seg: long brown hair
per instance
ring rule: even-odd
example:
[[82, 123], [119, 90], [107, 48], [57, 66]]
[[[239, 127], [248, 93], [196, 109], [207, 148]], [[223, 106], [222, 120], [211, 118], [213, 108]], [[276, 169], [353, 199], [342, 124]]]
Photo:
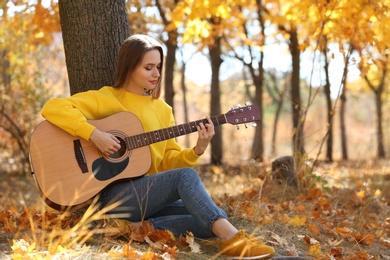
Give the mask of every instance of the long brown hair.
[[144, 56], [148, 51], [156, 49], [160, 52], [161, 63], [159, 68], [160, 76], [156, 87], [151, 94], [154, 99], [160, 98], [161, 90], [162, 74], [164, 59], [163, 50], [162, 46], [158, 41], [151, 37], [146, 35], [139, 34], [135, 34], [127, 38], [121, 45], [119, 50], [117, 63], [116, 68], [116, 79], [114, 87], [118, 88], [122, 87], [127, 83], [128, 77], [141, 63]]

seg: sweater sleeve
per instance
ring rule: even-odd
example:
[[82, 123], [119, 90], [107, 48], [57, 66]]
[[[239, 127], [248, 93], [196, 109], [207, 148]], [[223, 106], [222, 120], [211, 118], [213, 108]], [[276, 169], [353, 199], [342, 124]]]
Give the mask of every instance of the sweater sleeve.
[[[182, 149], [175, 139], [169, 139], [167, 143], [164, 158], [158, 170], [160, 171], [167, 170], [175, 168], [189, 167], [193, 167], [197, 165], [199, 161], [200, 156], [196, 155], [193, 148]], [[171, 113], [170, 122], [170, 126], [175, 126], [175, 121], [173, 115]]]
[[95, 119], [98, 112], [98, 105], [95, 96], [94, 91], [89, 91], [76, 94], [70, 97], [64, 98], [55, 98], [46, 103], [42, 110], [42, 115], [50, 122], [72, 135], [81, 137], [88, 140], [95, 127], [87, 122], [87, 119]]

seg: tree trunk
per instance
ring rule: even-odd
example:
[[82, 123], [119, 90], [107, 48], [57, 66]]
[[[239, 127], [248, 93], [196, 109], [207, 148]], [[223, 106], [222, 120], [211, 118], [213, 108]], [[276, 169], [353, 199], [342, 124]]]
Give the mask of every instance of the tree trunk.
[[[255, 84], [255, 102], [258, 106], [261, 117], [260, 122], [257, 123], [257, 127], [255, 129], [255, 133], [252, 147], [251, 158], [257, 161], [264, 161], [264, 140], [263, 135], [264, 137], [263, 120], [263, 92], [264, 70], [264, 55], [263, 48], [260, 48], [260, 59], [258, 65], [258, 74], [257, 78], [254, 72], [253, 67], [251, 67], [251, 72], [253, 80]], [[256, 0], [258, 20], [260, 24], [261, 34], [262, 37], [265, 38], [265, 27], [263, 18], [262, 13], [262, 5], [261, 0]]]
[[293, 135], [292, 139], [293, 151], [294, 156], [302, 156], [304, 153], [303, 127], [303, 125], [301, 118], [301, 105], [300, 82], [300, 51], [299, 47], [297, 31], [293, 28], [290, 32], [290, 41], [289, 46], [292, 57], [292, 67], [291, 90], [292, 111], [293, 127]]
[[[165, 62], [165, 72], [164, 82], [165, 92], [164, 94], [166, 103], [172, 107], [172, 111], [174, 112], [174, 95], [175, 95], [173, 83], [176, 59], [177, 42], [178, 34], [177, 30], [169, 30], [168, 33], [168, 39], [165, 43], [167, 51]], [[155, 3], [161, 17], [163, 23], [166, 28], [172, 22], [167, 18], [172, 15], [167, 15], [163, 8], [163, 4], [158, 0], [156, 0]], [[174, 4], [177, 5], [180, 0], [174, 0]]]
[[177, 39], [177, 32], [175, 31], [172, 31], [168, 32], [169, 37], [167, 41], [165, 43], [167, 50], [167, 52], [165, 62], [165, 75], [164, 79], [165, 93], [165, 101], [172, 107], [172, 111], [174, 111], [174, 86], [173, 86], [175, 66], [176, 59]]
[[[377, 157], [380, 159], [386, 158], [385, 157], [384, 139], [383, 132], [383, 125], [382, 127], [383, 115], [382, 110], [383, 104], [382, 97], [384, 90], [385, 83], [385, 79], [387, 74], [387, 69], [388, 68], [384, 67], [382, 73], [382, 77], [378, 87], [375, 87], [369, 80], [367, 76], [364, 77], [371, 90], [372, 90], [375, 96], [375, 101], [377, 118], [377, 122], [376, 126], [377, 130]], [[388, 55], [385, 56], [388, 57]]]
[[382, 122], [383, 118], [382, 107], [382, 92], [380, 91], [379, 90], [376, 94], [376, 102], [377, 122], [377, 144], [378, 142], [377, 149], [377, 155], [379, 159], [384, 159], [385, 157], [384, 141], [383, 132]]
[[60, 17], [62, 30], [66, 61], [69, 79], [71, 94], [92, 89], [98, 89], [103, 86], [108, 85], [113, 85], [115, 78], [115, 69], [118, 50], [121, 44], [130, 34], [129, 24], [124, 0], [59, 0]]
[[[212, 74], [211, 79], [211, 98], [210, 109], [211, 107], [210, 115], [214, 116], [215, 115], [221, 115], [220, 100], [220, 84], [219, 79], [220, 67], [223, 61], [221, 58], [221, 53], [220, 38], [216, 38], [214, 45], [210, 46], [209, 47]], [[215, 135], [211, 141], [211, 163], [217, 165], [221, 165], [222, 163], [223, 152], [222, 151], [222, 127], [215, 127]]]
[[327, 161], [332, 162], [333, 160], [333, 117], [334, 113], [332, 108], [331, 89], [329, 75], [329, 63], [327, 58], [327, 54], [326, 47], [323, 51], [325, 62], [324, 66], [325, 76], [326, 84], [325, 82], [324, 91], [326, 100], [327, 112], [327, 121], [328, 127], [326, 136], [327, 140], [326, 151], [326, 157]]
[[347, 73], [347, 68], [348, 64], [349, 63], [345, 62], [344, 72], [343, 76], [344, 74], [342, 85], [343, 85], [342, 90], [340, 97], [340, 103], [341, 101], [340, 108], [340, 127], [341, 141], [342, 159], [344, 160], [348, 160], [347, 138], [346, 130], [345, 117], [346, 102], [347, 100], [346, 94], [347, 88], [346, 89]]
[[[263, 132], [263, 122], [261, 119], [261, 121], [257, 123], [257, 125], [255, 129], [255, 133], [252, 147], [252, 151], [251, 158], [257, 161], [263, 161], [264, 157], [264, 153]], [[255, 102], [257, 105], [259, 109], [260, 115], [263, 115], [263, 80], [264, 75], [263, 60], [263, 54], [261, 51], [261, 57], [260, 59], [258, 72], [259, 74], [257, 80], [254, 80], [255, 84]]]
[[[189, 122], [188, 110], [187, 99], [186, 81], [185, 79], [186, 63], [183, 61], [181, 69], [181, 87], [183, 95], [183, 104], [184, 118], [184, 122]], [[189, 135], [186, 135], [185, 138], [185, 145], [186, 147], [190, 147], [190, 140]]]
[[277, 108], [275, 114], [273, 125], [272, 138], [271, 150], [271, 154], [273, 157], [276, 153], [276, 145], [277, 127], [279, 119], [282, 109], [284, 101], [283, 96], [277, 103]]

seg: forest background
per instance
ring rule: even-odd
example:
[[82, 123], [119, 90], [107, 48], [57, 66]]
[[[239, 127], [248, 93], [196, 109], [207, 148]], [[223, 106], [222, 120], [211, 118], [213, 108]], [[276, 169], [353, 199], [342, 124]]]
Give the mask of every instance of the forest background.
[[[64, 96], [112, 83], [112, 65], [102, 74], [98, 63], [72, 57], [81, 55], [74, 45], [63, 46], [67, 36], [74, 42], [83, 41], [75, 28], [93, 28], [97, 36], [83, 55], [95, 57], [106, 52], [114, 56], [121, 40], [130, 34], [146, 33], [161, 40], [166, 48], [166, 65], [164, 75], [164, 98], [174, 109], [177, 123], [188, 122], [209, 115], [217, 115], [248, 101], [259, 106], [262, 117], [256, 128], [240, 126], [239, 132], [234, 126], [220, 126], [210, 148], [202, 159], [202, 165], [208, 165], [204, 172], [236, 178], [239, 172], [251, 173], [234, 180], [238, 186], [225, 186], [228, 177], [211, 178], [222, 186], [223, 190], [229, 187], [231, 198], [245, 197], [239, 202], [226, 202], [226, 195], [212, 181], [208, 187], [214, 187], [212, 194], [225, 205], [242, 209], [234, 215], [238, 219], [249, 219], [249, 212], [261, 211], [251, 194], [248, 208], [244, 207], [249, 192], [259, 195], [258, 185], [263, 186], [269, 178], [268, 190], [281, 183], [269, 176], [273, 159], [288, 155], [294, 157], [294, 170], [298, 183], [297, 187], [283, 186], [280, 190], [284, 194], [262, 194], [269, 200], [277, 198], [277, 206], [290, 211], [292, 215], [281, 217], [280, 222], [293, 222], [296, 211], [303, 210], [301, 204], [291, 199], [302, 193], [309, 200], [315, 200], [311, 207], [327, 207], [317, 202], [333, 198], [323, 194], [327, 189], [345, 187], [346, 199], [354, 204], [352, 208], [372, 209], [372, 202], [379, 208], [377, 232], [367, 232], [374, 225], [367, 220], [359, 231], [351, 229], [352, 223], [333, 224], [331, 241], [325, 245], [308, 240], [308, 251], [300, 246], [295, 255], [300, 254], [329, 257], [341, 254], [351, 256], [367, 253], [367, 259], [371, 256], [388, 255], [390, 230], [388, 185], [390, 136], [389, 95], [390, 91], [388, 78], [390, 26], [389, 1], [356, 1], [352, 7], [347, 1], [282, 1], [157, 1], [76, 1], [63, 1], [63, 16], [76, 21], [73, 28], [64, 20], [60, 23], [60, 4], [56, 1], [2, 1], [0, 5], [1, 30], [0, 49], [1, 88], [0, 131], [0, 171], [10, 178], [3, 180], [5, 186], [16, 177], [30, 172], [29, 157], [29, 139], [34, 128], [42, 119], [40, 111], [45, 102], [53, 97]], [[117, 12], [122, 4], [126, 11], [126, 27], [109, 28], [107, 20], [122, 16]], [[337, 249], [341, 241], [352, 238], [359, 247], [341, 252]], [[113, 32], [120, 35], [114, 48], [107, 48], [105, 37]], [[315, 236], [319, 236], [309, 218], [300, 216], [295, 221], [303, 223]], [[283, 242], [275, 236], [276, 232], [267, 238], [285, 250], [292, 247], [289, 241]], [[3, 204], [4, 209], [15, 208], [12, 214], [17, 220], [20, 202], [9, 201]], [[177, 138], [182, 145], [189, 146], [194, 143], [194, 135]], [[361, 244], [377, 247], [371, 252], [361, 248]], [[317, 245], [323, 245], [323, 250], [315, 251]], [[259, 223], [270, 221], [265, 217]], [[313, 188], [320, 190], [313, 195]], [[87, 74], [83, 78], [76, 73]], [[69, 31], [65, 37], [64, 27]], [[6, 191], [6, 195], [17, 191]]]

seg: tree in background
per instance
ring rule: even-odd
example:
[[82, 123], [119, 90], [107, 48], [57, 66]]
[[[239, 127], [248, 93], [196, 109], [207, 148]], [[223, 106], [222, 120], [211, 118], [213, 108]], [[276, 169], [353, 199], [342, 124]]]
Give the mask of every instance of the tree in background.
[[[231, 34], [236, 32], [237, 20], [234, 20], [236, 11], [235, 5], [235, 1], [229, 0], [218, 2], [192, 1], [181, 1], [175, 8], [172, 14], [172, 21], [169, 27], [170, 29], [183, 27], [182, 42], [187, 43], [197, 44], [200, 50], [208, 49], [212, 73], [211, 80], [210, 115], [218, 115], [221, 113], [220, 102], [220, 67], [223, 61], [222, 56], [223, 49], [225, 39], [231, 36]], [[215, 128], [215, 135], [211, 142], [211, 163], [216, 164], [221, 164], [223, 156], [222, 141], [222, 128]]]
[[[3, 0], [0, 5], [0, 33], [3, 37], [0, 42], [0, 164], [3, 170], [21, 172], [29, 172], [29, 139], [31, 131], [40, 119], [39, 112], [43, 105], [52, 94], [52, 89], [45, 88], [49, 84], [52, 88], [59, 87], [59, 79], [50, 77], [52, 70], [42, 60], [52, 60], [52, 66], [60, 65], [56, 64], [57, 59], [54, 55], [61, 55], [59, 50], [54, 50], [52, 43], [56, 32], [60, 31], [58, 12], [58, 6], [54, 4], [50, 6], [43, 6], [41, 1], [30, 3], [23, 1], [13, 1], [9, 3]], [[4, 169], [7, 165], [10, 168]]]
[[[243, 2], [238, 7], [241, 12], [254, 12], [258, 16], [254, 19], [248, 18], [242, 18], [242, 36], [238, 38], [239, 44], [236, 45], [241, 45], [243, 50], [236, 50], [233, 46], [236, 44], [231, 44], [230, 51], [234, 53], [234, 57], [242, 62], [244, 66], [248, 71], [254, 88], [254, 95], [247, 88], [247, 92], [251, 102], [257, 105], [259, 109], [261, 117], [260, 121], [257, 123], [250, 158], [259, 161], [263, 161], [264, 157], [264, 142], [263, 119], [263, 98], [264, 72], [264, 49], [266, 37], [265, 30], [266, 29], [264, 17], [264, 7], [261, 0], [256, 0], [256, 4], [253, 5], [249, 2]], [[251, 28], [256, 28], [255, 33], [251, 32]], [[240, 51], [243, 54], [239, 54]]]
[[172, 2], [157, 0], [155, 0], [160, 15], [167, 34], [167, 39], [163, 41], [167, 49], [166, 54], [165, 66], [164, 79], [165, 97], [165, 101], [171, 106], [174, 112], [174, 96], [175, 94], [173, 85], [174, 81], [174, 76], [176, 60], [176, 51], [178, 47], [178, 32], [176, 27], [168, 26], [173, 22], [168, 18], [172, 17], [170, 13], [179, 2], [179, 0], [173, 0]]
[[71, 94], [88, 90], [101, 88], [102, 86], [113, 85], [115, 80], [115, 70], [117, 54], [120, 46], [125, 39], [130, 36], [130, 28], [126, 9], [125, 0], [101, 0], [97, 1], [91, 0], [59, 0], [59, 8], [66, 60]]
[[[278, 32], [287, 42], [291, 56], [291, 72], [290, 95], [292, 118], [292, 149], [294, 157], [299, 162], [306, 154], [304, 146], [304, 125], [309, 105], [303, 108], [301, 97], [301, 53], [307, 49], [311, 40], [315, 40], [321, 32], [318, 27], [321, 22], [321, 17], [319, 17], [316, 9], [316, 5], [313, 5], [311, 1], [289, 0], [280, 0], [275, 2], [269, 1], [265, 1], [265, 7], [267, 7], [268, 13], [267, 17], [271, 23], [277, 26]], [[308, 104], [312, 102], [310, 95], [308, 99]]]
[[390, 54], [389, 56], [390, 46], [389, 42], [390, 40], [390, 17], [386, 13], [388, 6], [383, 5], [383, 3], [372, 6], [374, 3], [367, 3], [366, 7], [372, 7], [365, 11], [366, 26], [360, 29], [364, 30], [367, 41], [356, 41], [354, 46], [359, 53], [361, 58], [359, 66], [363, 77], [369, 88], [374, 95], [376, 108], [377, 155], [378, 158], [383, 159], [386, 157], [383, 121], [383, 105], [386, 89], [390, 90], [388, 77], [389, 79]]

